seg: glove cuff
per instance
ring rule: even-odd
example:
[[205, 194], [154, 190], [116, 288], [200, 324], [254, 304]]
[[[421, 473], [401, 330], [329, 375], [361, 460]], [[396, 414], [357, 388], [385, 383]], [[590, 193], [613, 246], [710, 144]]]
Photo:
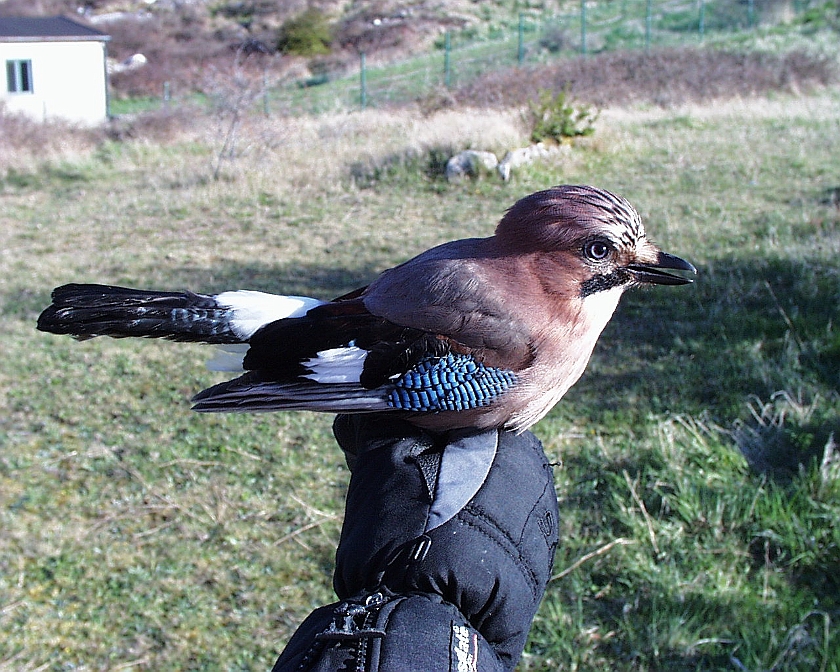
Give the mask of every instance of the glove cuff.
[[294, 635], [274, 666], [272, 672], [334, 672], [338, 670], [355, 670], [359, 672], [428, 672], [432, 670], [481, 670], [485, 672], [503, 672], [507, 669], [486, 641], [454, 606], [443, 601], [440, 596], [424, 594], [395, 595], [385, 591], [364, 594], [318, 609], [309, 616]]

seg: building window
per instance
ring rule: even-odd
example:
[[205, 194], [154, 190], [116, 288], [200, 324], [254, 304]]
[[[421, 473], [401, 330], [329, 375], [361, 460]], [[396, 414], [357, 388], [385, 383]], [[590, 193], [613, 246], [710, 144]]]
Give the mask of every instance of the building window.
[[7, 85], [7, 90], [12, 93], [32, 93], [33, 89], [31, 60], [8, 60], [6, 63]]

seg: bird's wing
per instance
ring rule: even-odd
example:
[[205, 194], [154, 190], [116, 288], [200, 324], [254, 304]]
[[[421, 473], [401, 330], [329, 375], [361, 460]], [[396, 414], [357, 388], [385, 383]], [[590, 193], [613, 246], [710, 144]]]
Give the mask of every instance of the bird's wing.
[[262, 380], [260, 372], [249, 372], [233, 380], [224, 382], [209, 388], [194, 396], [193, 410], [201, 412], [253, 412], [287, 410], [306, 410], [337, 413], [387, 412], [396, 410], [388, 402], [388, 395], [380, 390], [368, 390], [356, 384], [343, 383], [321, 384], [305, 379], [294, 381]]
[[[327, 303], [310, 310], [302, 317], [278, 320], [259, 329], [249, 340], [249, 349], [243, 361], [243, 368], [249, 371], [258, 371], [262, 376], [280, 380], [308, 376], [320, 383], [353, 381], [369, 388], [376, 387], [392, 374], [383, 360], [397, 357], [425, 335], [422, 331], [401, 326], [371, 314], [359, 299]], [[382, 372], [384, 378], [377, 377], [372, 372], [365, 376], [363, 370], [371, 367]]]
[[484, 259], [474, 257], [475, 247], [479, 247], [488, 239], [470, 239], [442, 245], [380, 275], [361, 296], [368, 311], [394, 323], [433, 334], [448, 341], [454, 350], [473, 354], [482, 361], [515, 370], [525, 367], [533, 358], [532, 337], [527, 325], [510, 308], [516, 301], [511, 283], [499, 273], [499, 264], [490, 264]]
[[451, 340], [440, 335], [401, 325], [371, 314], [360, 299], [325, 304], [312, 309], [303, 317], [278, 320], [259, 329], [251, 338], [243, 363], [246, 373], [238, 378], [209, 388], [195, 397], [195, 411], [317, 410], [339, 412], [401, 411], [428, 412], [469, 410], [489, 405], [515, 383], [515, 374], [510, 370], [486, 365], [466, 349], [456, 350]]
[[266, 324], [251, 336], [244, 361], [245, 375], [198, 394], [194, 408], [201, 411], [303, 409], [358, 412], [387, 410], [426, 413], [473, 411], [491, 405], [517, 383], [517, 372], [530, 364], [535, 353], [526, 323], [516, 319], [508, 307], [515, 298], [504, 295], [517, 284], [480, 256], [492, 251], [484, 238], [446, 243], [386, 272], [365, 289], [309, 310], [304, 316]]

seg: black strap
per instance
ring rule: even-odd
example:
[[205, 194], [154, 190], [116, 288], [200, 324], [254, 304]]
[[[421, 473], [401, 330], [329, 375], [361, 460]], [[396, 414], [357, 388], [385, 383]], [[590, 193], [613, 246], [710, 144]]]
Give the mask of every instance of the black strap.
[[371, 637], [382, 637], [386, 634], [384, 630], [372, 627], [380, 610], [387, 600], [382, 593], [377, 592], [370, 595], [361, 600], [349, 600], [342, 602], [335, 608], [332, 621], [328, 627], [315, 636], [315, 640], [359, 640]]

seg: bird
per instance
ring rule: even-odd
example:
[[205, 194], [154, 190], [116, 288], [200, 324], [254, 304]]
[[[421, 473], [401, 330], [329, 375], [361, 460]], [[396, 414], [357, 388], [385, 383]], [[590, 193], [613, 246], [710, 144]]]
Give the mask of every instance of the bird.
[[422, 429], [440, 432], [458, 429], [525, 431], [546, 415], [581, 376], [625, 289], [643, 285], [677, 286], [691, 283], [697, 269], [683, 258], [664, 252], [648, 239], [639, 213], [625, 198], [604, 189], [585, 185], [559, 185], [522, 197], [503, 214], [492, 236], [445, 242], [379, 274], [370, 284], [331, 300], [234, 290], [212, 295], [181, 291], [140, 290], [99, 284], [68, 284], [55, 289], [37, 324], [38, 330], [85, 339], [97, 336], [158, 338], [218, 345], [224, 352], [207, 364], [210, 369], [241, 373], [194, 395], [192, 409], [201, 412], [308, 410], [335, 413], [391, 413]]

